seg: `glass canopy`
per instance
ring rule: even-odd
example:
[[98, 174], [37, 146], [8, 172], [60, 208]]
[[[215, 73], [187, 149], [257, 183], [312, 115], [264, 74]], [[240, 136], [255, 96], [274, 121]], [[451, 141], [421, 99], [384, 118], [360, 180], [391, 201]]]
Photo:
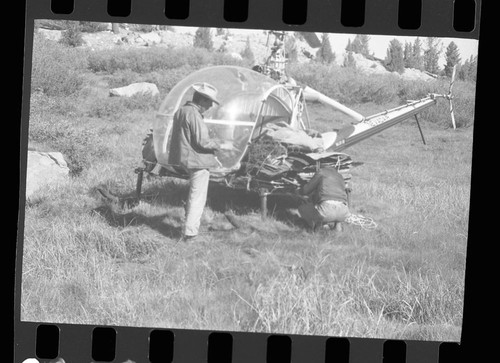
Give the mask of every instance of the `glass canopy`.
[[295, 106], [295, 97], [287, 88], [268, 77], [253, 70], [235, 66], [215, 66], [202, 69], [193, 73], [179, 82], [168, 94], [161, 105], [155, 119], [153, 131], [155, 153], [159, 164], [168, 168], [169, 140], [171, 136], [173, 117], [177, 109], [192, 99], [193, 91], [192, 85], [201, 82], [209, 83], [217, 88], [220, 105], [215, 105], [205, 113], [205, 122], [209, 130], [210, 137], [215, 139], [221, 144], [222, 148], [216, 155], [221, 164], [220, 168], [210, 171], [217, 172], [225, 172], [237, 170], [251, 140], [259, 135], [262, 125], [269, 122], [284, 121], [290, 124]]

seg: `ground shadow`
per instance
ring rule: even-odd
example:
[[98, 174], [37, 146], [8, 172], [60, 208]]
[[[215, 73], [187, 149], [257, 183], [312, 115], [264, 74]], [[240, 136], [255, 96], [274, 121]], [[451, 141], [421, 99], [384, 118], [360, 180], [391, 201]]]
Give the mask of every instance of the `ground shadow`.
[[122, 228], [128, 226], [132, 226], [145, 225], [167, 237], [173, 239], [181, 238], [181, 227], [165, 221], [167, 214], [156, 216], [146, 216], [134, 211], [122, 212], [113, 205], [105, 204], [92, 210], [92, 212], [97, 214], [104, 218], [109, 225], [118, 228]]
[[[120, 210], [132, 209], [140, 203], [135, 190], [131, 190], [126, 193], [116, 193], [107, 189], [103, 185], [94, 189], [100, 197], [105, 201], [106, 205], [98, 208], [97, 212], [105, 217], [110, 225], [121, 226], [136, 223], [146, 224], [166, 235], [178, 234], [177, 227], [167, 225], [162, 221], [168, 215], [148, 217], [132, 211], [122, 213]], [[207, 206], [213, 211], [225, 214], [229, 212], [242, 216], [249, 214], [260, 213], [261, 203], [258, 193], [244, 190], [235, 189], [216, 183], [210, 183], [207, 198]], [[150, 183], [144, 180], [139, 200], [151, 204], [178, 207], [184, 207], [188, 194], [189, 187], [187, 181], [183, 180], [165, 177], [161, 182]], [[303, 228], [308, 227], [298, 215], [296, 211], [301, 202], [297, 197], [283, 195], [269, 195], [267, 199], [267, 207], [269, 216], [284, 223]]]

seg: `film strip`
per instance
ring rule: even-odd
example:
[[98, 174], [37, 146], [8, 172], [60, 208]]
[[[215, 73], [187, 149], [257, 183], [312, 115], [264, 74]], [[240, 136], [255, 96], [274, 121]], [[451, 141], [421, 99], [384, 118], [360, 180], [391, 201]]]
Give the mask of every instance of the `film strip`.
[[[66, 303], [81, 306], [78, 311], [86, 318], [51, 315], [47, 311], [51, 303], [58, 305], [61, 295], [54, 294], [28, 308], [23, 298], [40, 291], [35, 278], [27, 277], [31, 271], [26, 261], [38, 272], [52, 267], [43, 265], [47, 256], [33, 256], [33, 242], [33, 231], [39, 228], [56, 228], [62, 217], [49, 208], [59, 208], [57, 204], [37, 210], [50, 196], [43, 194], [41, 198], [26, 198], [28, 157], [32, 140], [27, 128], [34, 121], [30, 111], [39, 96], [48, 103], [43, 90], [34, 90], [32, 64], [35, 51], [37, 22], [41, 20], [54, 21], [54, 28], [48, 29], [63, 34], [56, 23], [62, 21], [101, 24], [122, 24], [128, 28], [134, 25], [165, 27], [183, 27], [219, 29], [233, 31], [240, 29], [258, 32], [272, 31], [360, 35], [397, 37], [414, 40], [416, 37], [476, 41], [472, 55], [460, 61], [469, 68], [462, 67], [461, 81], [470, 81], [466, 72], [478, 63], [477, 51], [482, 5], [482, 0], [444, 1], [418, 0], [302, 0], [298, 1], [232, 0], [181, 0], [173, 1], [151, 0], [35, 0], [26, 2], [24, 83], [21, 145], [20, 199], [16, 269], [15, 331], [14, 362], [52, 362], [56, 363], [85, 362], [205, 362], [209, 363], [252, 362], [280, 363], [299, 362], [385, 363], [400, 362], [456, 362], [463, 354], [463, 333], [456, 323], [442, 322], [442, 332], [427, 325], [415, 330], [426, 333], [405, 334], [405, 329], [413, 328], [417, 323], [411, 321], [393, 331], [371, 332], [366, 336], [315, 334], [305, 334], [289, 327], [284, 331], [278, 326], [255, 329], [256, 317], [266, 307], [262, 299], [261, 311], [257, 311], [255, 305], [247, 300], [251, 295], [242, 296], [229, 285], [227, 293], [236, 295], [232, 313], [236, 320], [236, 304], [248, 305], [254, 320], [239, 331], [216, 324], [208, 328], [195, 328], [187, 322], [157, 327], [152, 318], [132, 320], [124, 326], [119, 316], [102, 317], [91, 304], [92, 297], [76, 280], [68, 279], [71, 283], [59, 283], [53, 287], [72, 297]], [[134, 224], [141, 217], [125, 208], [126, 214], [109, 209], [99, 216], [116, 228], [114, 238], [125, 238], [124, 223]], [[387, 310], [388, 302], [383, 307], [367, 306], [360, 308], [373, 318], [370, 324], [378, 324], [385, 319], [402, 319], [403, 312]], [[290, 283], [301, 276], [296, 266], [273, 260], [271, 251], [266, 258], [281, 266], [277, 271], [283, 279], [281, 283]], [[122, 262], [131, 256], [96, 242], [96, 251], [122, 257], [112, 257], [124, 264], [141, 264], [140, 258]], [[82, 227], [75, 234], [64, 237], [85, 245], [86, 238], [101, 233]], [[214, 274], [213, 285], [230, 277], [223, 268], [214, 270], [206, 263], [205, 274]], [[91, 109], [94, 114], [119, 112], [114, 107], [132, 107], [124, 102], [117, 106], [101, 104]], [[134, 245], [134, 235], [129, 242], [139, 255], [147, 248], [158, 250], [153, 241], [140, 239], [141, 245]], [[470, 246], [464, 245], [463, 250], [452, 252], [457, 254], [458, 271], [465, 273], [465, 250], [470, 251]], [[159, 230], [161, 238], [177, 236], [176, 232], [162, 230], [150, 220], [138, 224]], [[80, 117], [75, 107], [58, 112], [66, 117]], [[405, 301], [410, 315], [424, 304], [417, 299], [419, 306]], [[139, 49], [161, 48], [163, 40], [152, 45], [146, 41]], [[202, 319], [209, 309], [200, 306], [193, 316]], [[69, 193], [59, 207], [71, 209], [71, 193]], [[251, 244], [245, 253], [260, 254], [258, 244]], [[40, 136], [54, 131], [41, 123]], [[191, 257], [202, 252], [180, 249], [177, 254], [184, 252]], [[213, 318], [211, 322], [226, 319], [227, 312], [219, 311], [220, 316]], [[85, 91], [94, 93], [99, 81], [94, 81]], [[56, 258], [70, 259], [74, 251], [68, 251]], [[36, 221], [56, 215], [55, 219], [45, 224]], [[438, 303], [436, 297], [428, 296], [440, 308], [446, 309], [447, 305]], [[262, 286], [277, 292], [279, 286], [271, 286], [261, 281]], [[370, 248], [358, 244], [352, 236], [352, 248]], [[186, 297], [184, 310], [194, 311]], [[230, 239], [246, 239], [245, 235], [232, 234]], [[369, 289], [374, 280], [364, 280], [364, 288]], [[26, 213], [36, 213], [29, 220], [31, 224], [25, 223]], [[195, 291], [183, 291], [189, 296], [200, 298]], [[301, 310], [292, 305], [289, 311], [292, 315]], [[82, 272], [69, 269], [64, 272], [69, 275]], [[93, 324], [92, 311], [100, 316]], [[86, 142], [77, 135], [69, 133], [78, 141]], [[123, 132], [120, 126], [114, 125], [116, 133]], [[132, 193], [123, 192], [121, 196], [127, 199]], [[162, 303], [166, 303], [165, 297], [155, 296]], [[103, 209], [94, 208], [90, 213], [99, 213]], [[432, 313], [422, 308], [421, 316]], [[50, 282], [44, 281], [45, 290], [50, 288]], [[352, 299], [347, 296], [344, 302], [347, 306]], [[73, 324], [66, 319], [86, 322]], [[183, 67], [179, 74], [189, 76]], [[474, 98], [472, 103], [462, 107], [474, 108]], [[421, 282], [435, 277], [425, 275]], [[459, 236], [470, 243], [470, 236]], [[157, 79], [164, 81], [155, 69]], [[212, 263], [225, 263], [222, 258]], [[285, 242], [287, 237], [279, 237], [279, 241]], [[447, 78], [442, 69], [440, 78]], [[133, 41], [122, 38], [120, 43]], [[40, 261], [37, 266], [33, 263], [38, 257]], [[82, 152], [74, 147], [70, 152]], [[304, 276], [316, 270], [312, 267]], [[405, 275], [398, 274], [396, 278], [403, 279]], [[210, 249], [210, 244], [204, 244], [203, 248]], [[452, 330], [453, 334], [447, 334], [446, 328]], [[48, 68], [53, 59], [43, 66]], [[103, 75], [96, 70], [95, 77]], [[68, 127], [61, 118], [62, 127]], [[309, 286], [297, 284], [294, 288]], [[440, 238], [430, 235], [429, 240]], [[353, 319], [352, 326], [360, 323]], [[247, 278], [254, 272], [250, 268]], [[459, 280], [463, 290], [464, 280]], [[186, 67], [194, 73], [194, 67]], [[450, 90], [447, 100], [452, 99]], [[409, 267], [402, 272], [410, 273]], [[163, 309], [157, 305], [159, 314]], [[197, 262], [204, 264], [202, 257]], [[251, 293], [257, 294], [254, 286]], [[395, 265], [402, 261], [391, 261]], [[111, 269], [102, 273], [113, 273]], [[463, 310], [463, 304], [456, 309]], [[131, 279], [128, 284], [135, 285]]]

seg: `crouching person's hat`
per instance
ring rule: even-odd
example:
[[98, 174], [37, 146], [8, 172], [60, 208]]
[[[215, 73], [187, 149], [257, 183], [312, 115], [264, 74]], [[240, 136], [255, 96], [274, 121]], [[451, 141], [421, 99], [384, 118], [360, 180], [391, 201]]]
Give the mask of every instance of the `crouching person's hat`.
[[218, 92], [216, 88], [210, 84], [204, 82], [202, 83], [197, 83], [192, 86], [195, 91], [205, 97], [209, 99], [213, 102], [219, 105], [221, 103], [217, 100], [217, 96]]

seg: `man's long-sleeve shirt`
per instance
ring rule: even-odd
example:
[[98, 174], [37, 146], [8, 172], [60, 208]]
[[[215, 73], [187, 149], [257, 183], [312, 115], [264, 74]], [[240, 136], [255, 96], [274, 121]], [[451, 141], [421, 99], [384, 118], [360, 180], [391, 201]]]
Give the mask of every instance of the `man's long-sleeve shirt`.
[[217, 143], [209, 138], [208, 129], [203, 120], [203, 116], [200, 111], [197, 105], [191, 102], [188, 102], [178, 110], [174, 115], [171, 139], [169, 153], [169, 164], [182, 166], [187, 169], [208, 168], [218, 167], [214, 154], [218, 147]]
[[313, 177], [302, 189], [302, 194], [307, 195], [311, 195], [313, 203], [317, 204], [327, 200], [332, 200], [347, 203], [347, 194], [345, 188], [345, 183], [341, 174], [334, 168], [322, 168]]

